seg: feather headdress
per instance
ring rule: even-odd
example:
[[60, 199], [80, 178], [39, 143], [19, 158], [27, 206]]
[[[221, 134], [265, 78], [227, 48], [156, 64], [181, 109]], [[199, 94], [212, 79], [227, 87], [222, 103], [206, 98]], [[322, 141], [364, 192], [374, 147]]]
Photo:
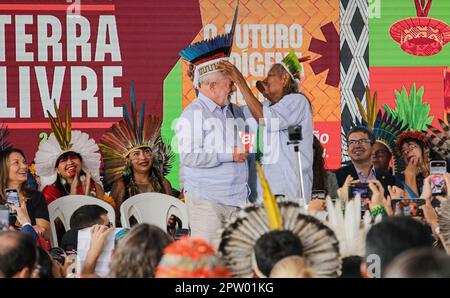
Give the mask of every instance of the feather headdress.
[[237, 1], [233, 21], [230, 32], [210, 39], [206, 39], [188, 46], [179, 53], [179, 55], [189, 62], [195, 65], [193, 82], [195, 88], [198, 88], [199, 80], [201, 77], [207, 74], [219, 71], [218, 62], [223, 60], [227, 60], [231, 53], [238, 13], [239, 1]]
[[341, 200], [337, 200], [334, 204], [329, 197], [327, 200], [327, 205], [328, 217], [327, 224], [334, 232], [339, 242], [340, 253], [342, 258], [353, 256], [359, 256], [363, 257], [365, 253], [365, 235], [368, 224], [366, 223], [367, 219], [366, 217], [364, 221], [361, 221], [361, 200], [359, 196], [349, 201], [345, 204], [345, 209], [344, 213], [341, 204]]
[[[288, 230], [300, 239], [303, 247], [303, 256], [309, 263], [318, 277], [339, 277], [341, 268], [341, 260], [339, 252], [339, 244], [333, 231], [313, 216], [302, 214], [303, 209], [296, 202], [286, 201], [275, 202], [275, 198], [269, 191], [268, 185], [266, 185], [264, 197], [264, 207], [251, 205], [243, 209], [234, 220], [227, 224], [223, 231], [219, 249], [227, 266], [231, 271], [234, 277], [253, 277], [253, 269], [256, 265], [254, 259], [254, 246], [259, 238], [272, 230]], [[264, 175], [259, 167], [260, 178], [264, 180]]]
[[144, 148], [151, 148], [153, 155], [153, 161], [152, 168], [154, 172], [162, 177], [169, 173], [173, 156], [170, 146], [162, 141], [161, 134], [161, 121], [158, 117], [151, 115], [144, 115], [145, 109], [145, 104], [144, 102], [139, 113], [137, 112], [135, 94], [134, 82], [132, 80], [131, 85], [131, 114], [125, 105], [123, 107], [124, 115], [124, 119], [113, 125], [100, 139], [99, 144], [104, 163], [105, 173], [105, 184], [109, 185], [118, 179], [122, 177], [127, 169], [127, 157], [133, 150]]
[[362, 120], [361, 125], [366, 127], [372, 130], [376, 141], [385, 145], [392, 155], [393, 165], [393, 170], [394, 174], [398, 172], [399, 168], [399, 162], [401, 159], [401, 154], [396, 142], [398, 138], [405, 128], [401, 120], [390, 115], [387, 112], [383, 114], [381, 110], [377, 110], [378, 98], [377, 92], [375, 90], [373, 97], [371, 96], [370, 89], [366, 86], [366, 108], [364, 108], [361, 100], [356, 96], [356, 100], [361, 117]]
[[52, 132], [46, 141], [41, 143], [35, 157], [35, 166], [36, 174], [41, 178], [41, 186], [44, 187], [55, 182], [57, 177], [56, 164], [57, 159], [63, 154], [70, 151], [78, 153], [82, 158], [82, 168], [86, 173], [90, 173], [95, 182], [100, 183], [100, 175], [99, 171], [101, 158], [98, 147], [94, 139], [90, 138], [88, 134], [77, 130], [72, 130], [69, 109], [67, 108], [64, 122], [55, 100], [54, 102], [54, 108], [56, 115], [56, 119], [51, 115], [50, 111], [47, 111], [51, 124]]
[[446, 160], [450, 159], [450, 128], [447, 123], [449, 123], [450, 118], [450, 114], [447, 112], [447, 122], [446, 124], [443, 120], [439, 119], [438, 120], [443, 131], [433, 126], [429, 125], [428, 126], [429, 131], [426, 131], [425, 134], [428, 138], [430, 145], [431, 143], [432, 150], [436, 151], [440, 156]]
[[2, 152], [12, 148], [12, 146], [7, 139], [9, 134], [9, 131], [7, 127], [3, 122], [0, 128], [0, 152]]
[[[366, 87], [366, 105], [364, 106], [360, 98], [356, 97], [355, 98], [361, 118], [361, 122], [357, 117], [356, 121], [349, 126], [343, 129], [343, 138], [346, 139], [350, 129], [356, 126], [362, 126], [370, 129], [373, 133], [375, 140], [385, 145], [392, 155], [393, 169], [394, 174], [398, 172], [399, 168], [399, 161], [401, 161], [401, 153], [397, 146], [397, 139], [404, 130], [404, 126], [402, 122], [396, 118], [394, 118], [386, 113], [382, 113], [382, 110], [377, 110], [378, 98], [376, 90], [372, 98], [369, 87]], [[348, 146], [346, 143], [343, 152], [347, 151]]]
[[438, 212], [438, 223], [440, 231], [440, 235], [444, 245], [448, 253], [450, 253], [450, 200], [448, 199], [441, 203], [440, 212]]
[[405, 129], [397, 139], [397, 145], [401, 151], [400, 146], [405, 139], [410, 138], [418, 139], [426, 144], [428, 141], [424, 133], [428, 126], [433, 120], [433, 116], [429, 117], [430, 109], [430, 105], [421, 101], [425, 89], [422, 86], [416, 93], [416, 85], [412, 84], [409, 96], [404, 86], [401, 93], [395, 90], [396, 104], [396, 109], [394, 110], [385, 104], [382, 105], [388, 115], [393, 118], [397, 119], [403, 123]]
[[302, 70], [302, 66], [301, 63], [310, 60], [310, 56], [304, 57], [299, 59], [295, 53], [295, 50], [292, 49], [282, 60], [280, 64], [282, 65], [289, 74], [294, 81], [299, 79], [300, 78], [300, 74]]

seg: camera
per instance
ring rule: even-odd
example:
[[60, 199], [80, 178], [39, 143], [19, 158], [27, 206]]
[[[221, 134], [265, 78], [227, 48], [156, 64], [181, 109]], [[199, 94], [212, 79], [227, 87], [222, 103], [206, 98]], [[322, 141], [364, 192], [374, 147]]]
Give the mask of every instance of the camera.
[[301, 141], [302, 139], [302, 126], [300, 125], [293, 125], [288, 127], [288, 136], [290, 141], [292, 142]]

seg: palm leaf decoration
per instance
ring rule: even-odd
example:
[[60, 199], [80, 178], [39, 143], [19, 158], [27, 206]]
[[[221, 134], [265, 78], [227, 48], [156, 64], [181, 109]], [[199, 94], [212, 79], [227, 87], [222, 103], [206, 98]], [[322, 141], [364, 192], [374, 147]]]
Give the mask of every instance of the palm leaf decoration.
[[404, 123], [406, 129], [417, 131], [425, 131], [434, 119], [433, 115], [429, 117], [430, 109], [430, 105], [422, 101], [424, 90], [423, 86], [416, 92], [416, 85], [413, 83], [409, 95], [404, 86], [400, 94], [396, 89], [395, 91], [396, 102], [396, 110], [391, 109], [387, 104], [383, 104], [383, 108], [390, 117], [395, 118]]

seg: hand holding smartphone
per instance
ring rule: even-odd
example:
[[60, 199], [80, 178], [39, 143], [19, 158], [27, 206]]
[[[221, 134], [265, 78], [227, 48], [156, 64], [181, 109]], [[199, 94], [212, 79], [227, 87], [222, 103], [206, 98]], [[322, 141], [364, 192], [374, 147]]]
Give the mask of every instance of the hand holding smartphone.
[[349, 186], [349, 200], [351, 200], [355, 198], [355, 197], [359, 195], [361, 199], [361, 212], [363, 213], [367, 210], [369, 210], [369, 203], [372, 196], [372, 192], [370, 188], [369, 187], [368, 183], [354, 183]]
[[[7, 204], [13, 206], [20, 207], [19, 193], [18, 192], [16, 189], [6, 189], [5, 191]], [[15, 211], [10, 208], [9, 209], [9, 213], [12, 214], [16, 214], [16, 211]]]
[[5, 227], [8, 227], [9, 225], [9, 212], [8, 208], [4, 208], [3, 206], [0, 206], [0, 230]]
[[403, 199], [392, 199], [392, 204], [394, 211], [395, 215], [399, 212], [404, 216], [419, 217], [423, 217], [423, 211], [419, 207], [425, 204], [425, 199], [417, 198], [411, 198], [407, 199], [401, 198]]
[[435, 196], [441, 195], [442, 196], [446, 194], [447, 192], [447, 187], [445, 181], [444, 175], [446, 172], [446, 161], [442, 160], [438, 160], [440, 161], [431, 161], [430, 164], [430, 180], [432, 195]]

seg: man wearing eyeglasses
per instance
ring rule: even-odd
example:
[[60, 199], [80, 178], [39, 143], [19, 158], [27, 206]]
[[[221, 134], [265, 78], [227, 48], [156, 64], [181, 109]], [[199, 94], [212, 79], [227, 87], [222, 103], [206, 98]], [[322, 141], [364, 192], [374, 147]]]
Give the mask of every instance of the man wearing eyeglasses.
[[372, 156], [374, 149], [375, 139], [372, 132], [365, 127], [357, 126], [350, 130], [347, 136], [347, 142], [348, 146], [347, 153], [351, 160], [352, 163], [339, 169], [335, 172], [339, 187], [343, 186], [348, 176], [351, 176], [355, 180], [359, 180], [359, 182], [364, 183], [375, 179], [380, 181], [384, 189], [386, 194], [388, 194], [387, 189], [387, 185], [395, 185], [395, 178], [390, 173], [379, 170], [374, 167]]

